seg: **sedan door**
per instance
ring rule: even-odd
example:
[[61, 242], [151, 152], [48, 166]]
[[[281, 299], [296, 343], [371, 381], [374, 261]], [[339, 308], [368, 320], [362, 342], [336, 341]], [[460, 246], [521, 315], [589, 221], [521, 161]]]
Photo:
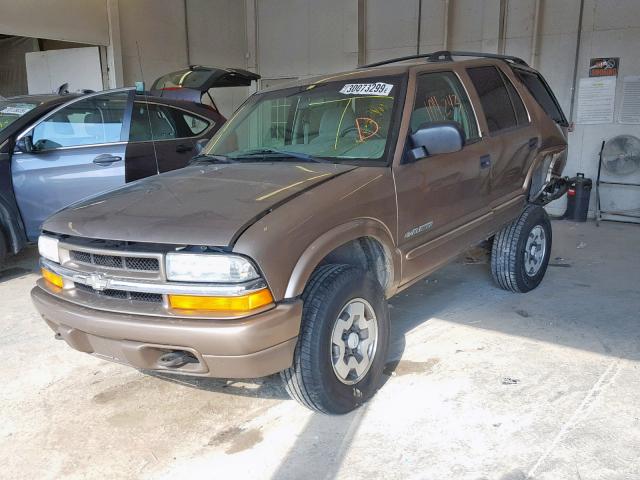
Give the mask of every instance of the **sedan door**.
[[86, 95], [66, 103], [46, 116], [18, 138], [17, 148], [12, 157], [12, 178], [16, 197], [29, 240], [36, 240], [42, 223], [50, 215], [70, 204], [92, 195], [124, 185], [125, 181], [125, 155], [133, 90]]
[[161, 173], [184, 167], [195, 154], [195, 144], [197, 140], [210, 132], [214, 124], [213, 120], [174, 106], [166, 105], [150, 101], [136, 100], [133, 107], [130, 132], [126, 153], [126, 181], [128, 182], [149, 176], [157, 173]]

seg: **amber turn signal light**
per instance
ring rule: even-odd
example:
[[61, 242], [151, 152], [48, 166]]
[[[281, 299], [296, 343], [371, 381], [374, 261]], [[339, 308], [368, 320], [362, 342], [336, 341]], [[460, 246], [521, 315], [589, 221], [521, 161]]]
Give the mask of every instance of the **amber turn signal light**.
[[178, 295], [168, 295], [169, 304], [171, 308], [177, 309], [190, 310], [222, 311], [233, 312], [247, 312], [266, 305], [273, 303], [273, 298], [268, 288], [263, 289], [241, 296], [228, 297], [206, 296]]
[[59, 288], [63, 288], [63, 284], [64, 285], [62, 276], [61, 276], [50, 271], [44, 268], [41, 268], [41, 273], [44, 279], [51, 284]]

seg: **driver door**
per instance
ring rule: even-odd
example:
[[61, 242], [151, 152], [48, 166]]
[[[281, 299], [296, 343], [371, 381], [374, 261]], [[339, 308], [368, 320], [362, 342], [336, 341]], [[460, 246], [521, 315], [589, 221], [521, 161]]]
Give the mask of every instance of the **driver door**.
[[43, 221], [52, 214], [70, 204], [92, 195], [121, 186], [125, 184], [125, 161], [126, 141], [128, 134], [133, 91], [121, 91], [80, 97], [55, 110], [41, 120], [20, 137], [12, 159], [12, 177], [16, 199], [22, 216], [28, 238], [33, 241], [37, 238]]

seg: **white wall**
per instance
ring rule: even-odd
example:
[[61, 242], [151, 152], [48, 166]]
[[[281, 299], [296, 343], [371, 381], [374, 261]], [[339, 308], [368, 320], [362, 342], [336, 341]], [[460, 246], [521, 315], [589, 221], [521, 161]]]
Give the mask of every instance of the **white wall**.
[[52, 39], [99, 45], [109, 45], [109, 35], [106, 0], [0, 0], [0, 34]]
[[257, 0], [257, 18], [258, 46], [257, 61], [259, 73], [265, 78], [305, 77], [355, 68], [357, 61], [357, 0]]
[[[615, 119], [617, 121], [622, 95], [623, 76], [640, 75], [640, 3], [636, 0], [618, 0], [614, 2], [603, 0], [586, 0], [585, 5], [581, 49], [578, 72], [578, 78], [587, 77], [590, 58], [609, 56], [619, 56], [621, 62], [617, 85]], [[570, 135], [569, 161], [567, 167], [567, 172], [574, 175], [576, 171], [584, 172], [587, 177], [596, 178], [598, 155], [602, 141], [621, 134], [630, 134], [640, 138], [640, 125], [627, 125], [613, 123], [602, 125], [576, 125], [575, 131]], [[638, 189], [616, 188], [607, 187], [602, 193], [603, 207], [612, 209], [621, 208], [640, 208], [640, 193]], [[618, 178], [618, 180], [640, 182], [640, 174], [633, 177]], [[591, 209], [595, 207], [594, 197], [592, 194]], [[554, 66], [560, 68], [559, 62]]]
[[[266, 78], [301, 77], [355, 68], [357, 59], [357, 0], [257, 0], [258, 72]], [[616, 119], [622, 95], [622, 78], [626, 75], [640, 75], [640, 0], [585, 0], [581, 47], [577, 78], [588, 76], [589, 58], [604, 56], [620, 56], [621, 62], [618, 84]], [[539, 32], [534, 66], [541, 71], [555, 92], [565, 112], [569, 116], [573, 87], [574, 63], [577, 43], [580, 0], [541, 0]], [[419, 0], [367, 0], [366, 15], [366, 54], [368, 62], [417, 53]], [[500, 27], [500, 0], [450, 0], [448, 37], [449, 49], [498, 52]], [[565, 174], [572, 176], [580, 172], [596, 180], [598, 151], [602, 140], [624, 133], [640, 136], [640, 126], [613, 124], [606, 125], [577, 125], [569, 138], [569, 156]], [[531, 59], [536, 0], [507, 0], [504, 53], [522, 57], [529, 63]], [[445, 13], [446, 0], [423, 0], [420, 30], [420, 53], [439, 50], [444, 47]], [[626, 198], [616, 190], [618, 206], [625, 202], [640, 205], [640, 195], [634, 190]], [[551, 213], [563, 213], [565, 199], [550, 205]], [[604, 198], [605, 208], [609, 199]]]
[[374, 62], [380, 60], [417, 53], [417, 44], [418, 26], [416, 20], [418, 16], [418, 0], [399, 0], [390, 2], [386, 0], [368, 0], [366, 11], [366, 46], [367, 50], [366, 57], [367, 62]]
[[[187, 19], [189, 46], [189, 60], [191, 64], [243, 68], [247, 68], [247, 43], [245, 2], [237, 0], [187, 0]], [[211, 93], [223, 115], [229, 117], [246, 98], [249, 94], [249, 89], [245, 87], [212, 89]]]
[[[138, 58], [137, 45], [139, 45], [144, 79], [149, 87], [156, 78], [165, 73], [185, 68], [190, 64], [246, 68], [246, 19], [244, 2], [239, 0], [187, 0], [185, 13], [185, 2], [173, 0], [119, 0], [119, 11], [124, 85], [131, 85], [142, 77]], [[211, 91], [222, 114], [229, 116], [248, 97], [248, 88], [241, 87], [215, 90]]]
[[135, 81], [142, 80], [138, 51], [139, 46], [145, 83], [150, 87], [152, 82], [161, 75], [187, 66], [186, 54], [187, 50], [184, 5], [182, 1], [170, 0], [119, 0], [119, 9], [120, 35], [122, 50], [123, 78], [124, 85], [133, 85]]
[[[130, 85], [141, 78], [136, 42], [140, 45], [145, 80], [149, 84], [159, 75], [194, 63], [254, 68], [267, 80], [309, 76], [352, 69], [356, 66], [358, 54], [358, 0], [186, 0], [175, 0], [4, 0], [0, 0], [0, 33], [114, 46], [114, 56], [121, 51], [124, 85]], [[640, 0], [585, 0], [578, 78], [587, 76], [589, 58], [601, 56], [621, 56], [616, 113], [617, 119], [624, 75], [640, 75]], [[547, 78], [567, 115], [571, 103], [580, 0], [541, 0], [542, 5], [536, 66]], [[366, 19], [366, 55], [369, 62], [397, 56], [418, 52], [418, 0], [367, 0]], [[498, 50], [500, 0], [450, 0], [448, 31], [449, 48], [494, 52]], [[640, 135], [640, 127], [615, 123], [605, 125], [578, 125], [570, 137], [569, 160], [565, 174], [572, 175], [579, 171], [595, 179], [599, 146], [602, 140], [621, 133]], [[505, 53], [520, 56], [530, 62], [535, 0], [507, 0]], [[443, 49], [446, 0], [422, 0], [420, 52]], [[246, 97], [250, 89], [240, 88], [216, 93], [221, 110], [228, 115]], [[115, 1], [118, 10], [115, 40], [110, 37], [109, 14]], [[562, 201], [551, 206], [555, 214], [565, 208]]]

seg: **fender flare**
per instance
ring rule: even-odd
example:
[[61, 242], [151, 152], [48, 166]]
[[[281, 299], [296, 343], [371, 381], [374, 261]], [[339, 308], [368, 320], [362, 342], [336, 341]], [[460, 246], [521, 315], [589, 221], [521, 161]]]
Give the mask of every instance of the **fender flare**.
[[395, 246], [392, 233], [385, 224], [378, 220], [371, 218], [359, 218], [337, 226], [324, 233], [310, 244], [300, 256], [290, 276], [285, 292], [284, 298], [295, 298], [300, 296], [313, 272], [320, 263], [330, 252], [347, 243], [362, 237], [370, 237], [379, 242], [383, 249], [387, 266], [392, 270], [385, 293], [387, 297], [391, 296], [399, 282], [401, 270], [400, 266], [401, 256]]

